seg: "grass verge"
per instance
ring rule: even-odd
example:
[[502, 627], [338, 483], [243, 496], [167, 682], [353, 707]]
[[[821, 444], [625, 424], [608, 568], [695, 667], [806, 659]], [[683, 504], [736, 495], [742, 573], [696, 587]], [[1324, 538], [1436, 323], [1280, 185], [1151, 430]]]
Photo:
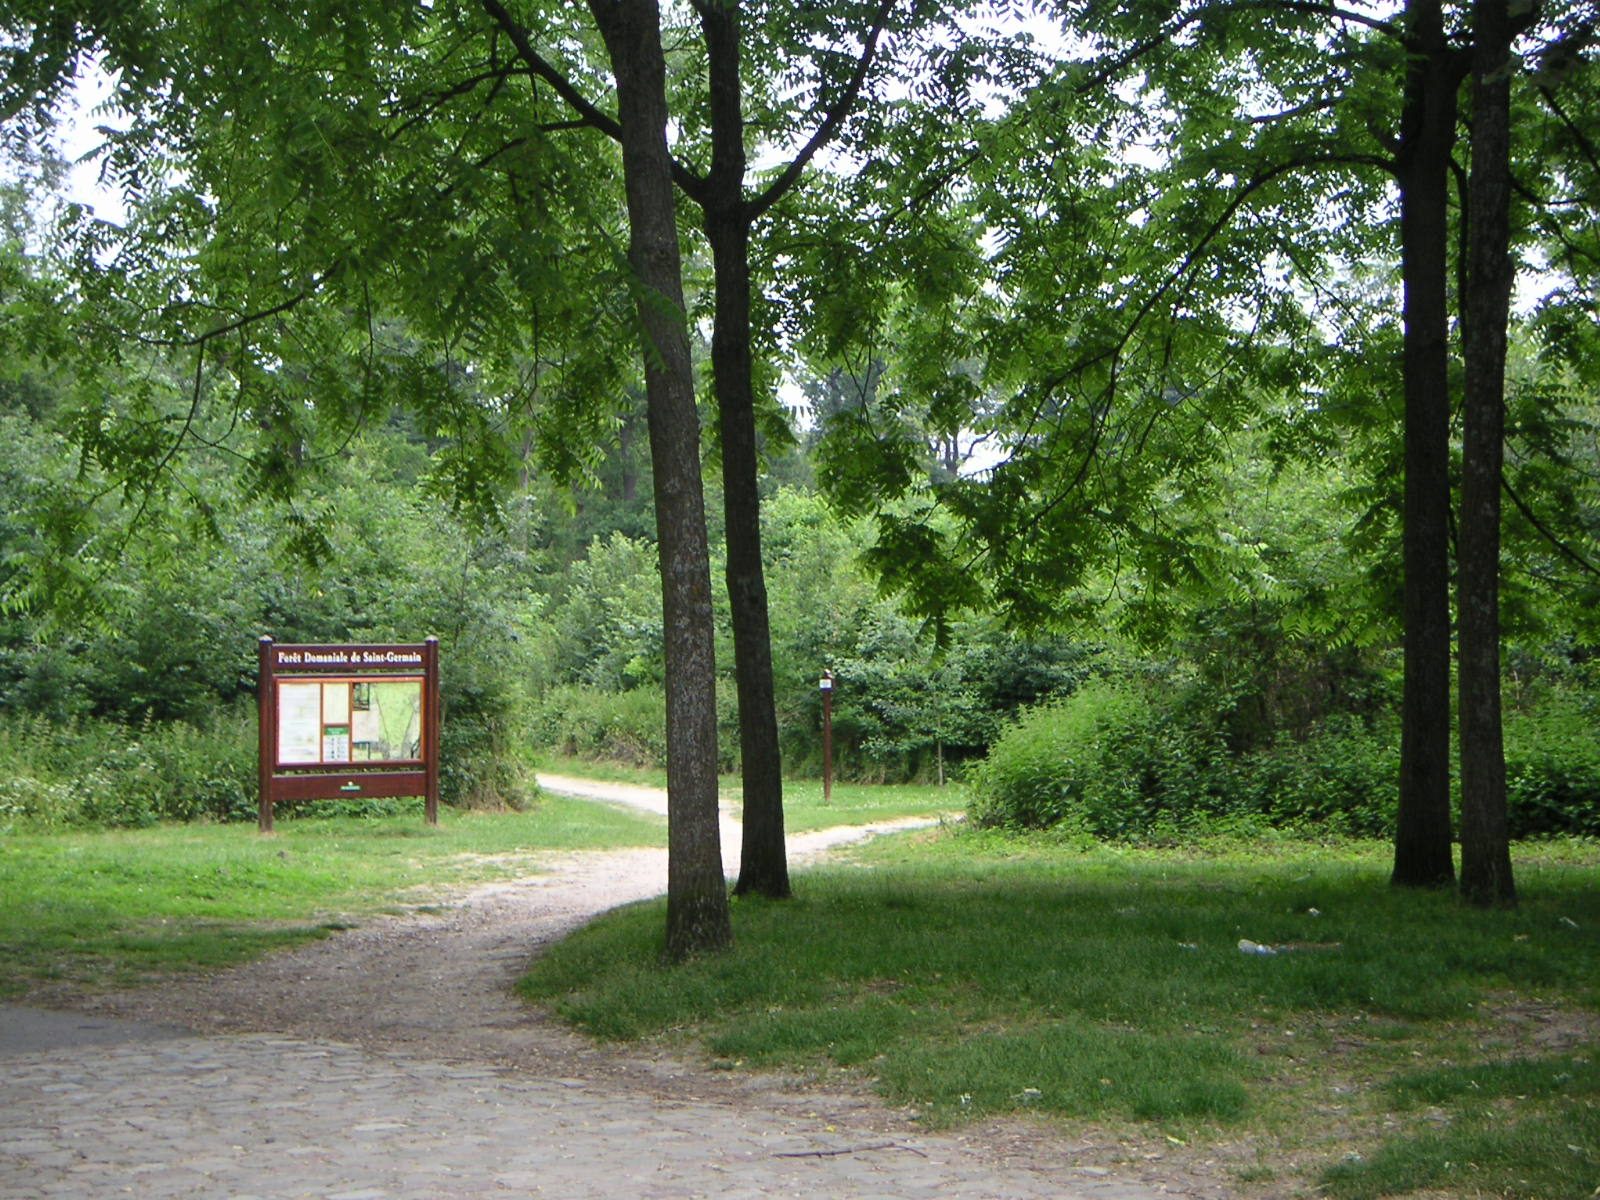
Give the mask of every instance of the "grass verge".
[[[665, 768], [635, 766], [608, 760], [594, 760], [548, 754], [539, 756], [536, 771], [597, 781], [625, 783], [639, 786], [665, 788], [667, 779]], [[734, 776], [723, 776], [724, 784]]]
[[[663, 915], [654, 903], [613, 913], [553, 950], [524, 981], [523, 991], [599, 1037], [693, 1042], [721, 1064], [866, 1072], [889, 1101], [911, 1106], [932, 1126], [1017, 1111], [1059, 1119], [1146, 1123], [1176, 1144], [1271, 1147], [1270, 1154], [1234, 1163], [1235, 1184], [1281, 1183], [1281, 1172], [1355, 1198], [1424, 1188], [1541, 1197], [1591, 1195], [1600, 1148], [1590, 1087], [1600, 983], [1600, 906], [1594, 846], [1522, 848], [1517, 859], [1524, 904], [1515, 913], [1466, 910], [1448, 895], [1400, 893], [1388, 887], [1386, 846], [1327, 847], [1285, 843], [1176, 851], [1090, 849], [976, 833], [893, 839], [860, 852], [855, 866], [806, 872], [793, 902], [736, 902], [734, 953], [669, 970], [658, 963]], [[1507, 1083], [1452, 1086], [1423, 1106], [1411, 1099], [1424, 1065]], [[1570, 1074], [1566, 1092], [1540, 1092], [1515, 1063], [1538, 1059], [1534, 1076]], [[1240, 939], [1283, 949], [1269, 956], [1240, 953]]]
[[[931, 817], [961, 813], [966, 803], [965, 793], [957, 786], [940, 788], [924, 785], [885, 785], [835, 782], [828, 802], [824, 804], [822, 782], [816, 779], [786, 779], [783, 786], [785, 832], [798, 833], [839, 826], [861, 825], [905, 817]], [[539, 770], [583, 779], [664, 788], [667, 784], [664, 770], [632, 767], [623, 764], [550, 756], [542, 760]], [[723, 798], [739, 806], [742, 784], [737, 773], [720, 776], [719, 787]]]
[[660, 823], [602, 806], [548, 797], [526, 813], [441, 812], [439, 827], [430, 830], [417, 812], [392, 818], [279, 818], [276, 834], [264, 838], [246, 825], [168, 825], [142, 829], [0, 834], [0, 997], [18, 997], [36, 982], [61, 981], [93, 985], [125, 985], [151, 973], [222, 966], [328, 933], [367, 913], [398, 907], [430, 889], [535, 870], [538, 851], [663, 844]]
[[[934, 817], [962, 812], [966, 797], [958, 787], [941, 788], [919, 785], [886, 785], [834, 783], [829, 803], [824, 804], [821, 780], [785, 780], [784, 787], [784, 818], [786, 832], [796, 833], [838, 826], [867, 824], [904, 817]], [[731, 781], [734, 793], [738, 795], [738, 780]]]

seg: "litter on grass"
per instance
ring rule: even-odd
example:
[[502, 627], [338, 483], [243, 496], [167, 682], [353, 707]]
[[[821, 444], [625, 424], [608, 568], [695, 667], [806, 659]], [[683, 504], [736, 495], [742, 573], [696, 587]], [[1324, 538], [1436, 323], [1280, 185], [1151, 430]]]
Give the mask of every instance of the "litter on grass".
[[1342, 942], [1292, 942], [1273, 945], [1258, 943], [1249, 939], [1239, 939], [1238, 950], [1243, 954], [1255, 956], [1273, 956], [1281, 954], [1299, 952], [1334, 951], [1342, 949]]

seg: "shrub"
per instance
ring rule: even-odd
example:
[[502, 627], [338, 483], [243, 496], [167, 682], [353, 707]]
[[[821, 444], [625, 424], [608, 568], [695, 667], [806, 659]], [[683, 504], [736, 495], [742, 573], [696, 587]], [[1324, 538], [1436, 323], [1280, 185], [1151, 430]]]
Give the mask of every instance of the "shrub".
[[1600, 836], [1600, 707], [1593, 697], [1569, 688], [1549, 689], [1528, 706], [1507, 712], [1505, 723], [1508, 817], [1511, 834], [1517, 838], [1564, 833]]
[[1283, 738], [1240, 761], [1241, 784], [1253, 792], [1248, 804], [1272, 825], [1307, 833], [1379, 838], [1392, 835], [1398, 801], [1399, 730], [1392, 722], [1370, 722], [1348, 714], [1335, 714], [1310, 729], [1304, 738]]
[[1398, 737], [1390, 730], [1341, 713], [1312, 728], [1303, 739], [1283, 738], [1247, 754], [1229, 750], [1227, 697], [1191, 680], [1170, 676], [1150, 681], [1098, 681], [1062, 701], [1030, 711], [1001, 736], [973, 775], [971, 814], [975, 824], [1033, 828], [1060, 826], [1099, 838], [1170, 839], [1223, 828], [1237, 831], [1270, 826], [1347, 835], [1382, 836], [1392, 829], [1396, 790]]
[[46, 825], [85, 824], [140, 826], [163, 820], [250, 819], [256, 812], [256, 736], [253, 715], [241, 709], [206, 727], [148, 721], [132, 727], [106, 721], [77, 721], [55, 724], [41, 718], [21, 718], [0, 723], [0, 815]]
[[562, 686], [549, 689], [535, 707], [532, 717], [532, 736], [535, 743], [564, 756], [606, 760], [641, 766], [662, 766], [666, 761], [664, 692], [658, 688], [643, 688], [620, 692], [607, 692], [576, 686]]
[[1085, 687], [1066, 700], [1028, 711], [996, 741], [985, 761], [973, 772], [971, 815], [976, 824], [1040, 829], [1065, 823], [1101, 837], [1116, 833], [1141, 805], [1132, 771], [1125, 769], [1132, 744], [1139, 739], [1144, 707], [1137, 692], [1126, 686], [1102, 682]]
[[523, 809], [531, 799], [527, 768], [521, 753], [517, 702], [501, 676], [487, 673], [477, 676], [447, 676], [443, 688], [440, 757], [440, 800], [447, 805], [463, 808], [497, 809], [504, 808]]

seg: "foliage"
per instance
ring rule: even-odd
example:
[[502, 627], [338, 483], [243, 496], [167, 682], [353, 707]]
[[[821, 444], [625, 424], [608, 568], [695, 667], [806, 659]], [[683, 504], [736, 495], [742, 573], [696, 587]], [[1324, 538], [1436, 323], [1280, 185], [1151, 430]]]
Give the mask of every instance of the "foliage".
[[1525, 837], [1564, 833], [1600, 836], [1600, 739], [1595, 738], [1600, 719], [1593, 694], [1566, 687], [1538, 688], [1507, 713], [1505, 724], [1508, 814], [1512, 837]]
[[[863, 523], [844, 520], [814, 493], [783, 485], [763, 505], [763, 532], [780, 738], [789, 771], [805, 775], [820, 775], [821, 704], [816, 681], [824, 668], [836, 675], [833, 720], [836, 770], [843, 777], [879, 780], [932, 778], [941, 759], [955, 769], [986, 746], [1006, 714], [1068, 685], [1082, 675], [1096, 650], [1048, 636], [1024, 637], [977, 618], [954, 625], [947, 646], [936, 646], [930, 632], [878, 595], [858, 557], [867, 533]], [[595, 541], [551, 583], [539, 610], [534, 676], [543, 686], [530, 729], [535, 744], [557, 752], [660, 765], [663, 761], [660, 695], [647, 699], [661, 678], [661, 618], [652, 544], [617, 533]], [[736, 764], [739, 746], [733, 684], [725, 670], [719, 692], [721, 761]], [[724, 610], [723, 633], [717, 660], [731, 665]]]
[[87, 717], [61, 723], [42, 716], [15, 715], [0, 719], [0, 828], [97, 825], [146, 826], [162, 821], [255, 819], [256, 811], [256, 740], [253, 714], [231, 710], [204, 727], [148, 719], [134, 726]]
[[[971, 815], [978, 824], [1022, 829], [1063, 828], [1100, 839], [1188, 838], [1218, 828], [1272, 827], [1321, 834], [1384, 838], [1393, 832], [1399, 730], [1388, 715], [1333, 711], [1306, 725], [1284, 725], [1240, 749], [1234, 742], [1240, 699], [1168, 671], [1146, 680], [1126, 676], [1093, 682], [1065, 699], [1030, 710], [1004, 731], [971, 777]], [[1511, 835], [1596, 834], [1600, 787], [1592, 696], [1572, 688], [1530, 687], [1505, 721]]]
[[971, 814], [978, 825], [1020, 828], [1062, 827], [1106, 840], [1194, 837], [1210, 829], [1273, 827], [1369, 837], [1382, 836], [1391, 829], [1395, 800], [1395, 731], [1386, 723], [1373, 726], [1346, 714], [1336, 714], [1297, 737], [1283, 736], [1271, 743], [1238, 752], [1228, 745], [1229, 704], [1201, 683], [1169, 676], [1145, 683], [1127, 679], [1095, 682], [1060, 702], [1031, 710], [1001, 736], [973, 777]]
[[530, 713], [529, 733], [534, 743], [562, 756], [597, 759], [635, 765], [665, 765], [665, 706], [663, 693], [655, 689], [605, 692], [568, 685], [548, 688]]
[[[753, 246], [757, 392], [772, 391], [780, 353], [796, 351], [810, 428], [783, 471], [826, 488], [770, 487], [762, 509], [781, 745], [791, 771], [820, 772], [820, 669], [834, 671], [835, 768], [845, 779], [926, 779], [977, 762], [1014, 714], [1124, 665], [1138, 704], [1112, 696], [1070, 736], [1119, 737], [1122, 755], [1031, 799], [979, 799], [1031, 824], [1069, 804], [1093, 827], [1161, 838], [1216, 819], [1381, 830], [1388, 822], [1398, 520], [1393, 233], [1377, 149], [1394, 122], [1397, 48], [1384, 23], [1202, 3], [1184, 9], [1066, 5], [1085, 41], [1028, 48], [997, 28], [952, 44], [897, 25], [839, 135], [852, 171], [815, 170], [769, 214]], [[36, 155], [0, 197], [6, 252], [0, 267], [0, 701], [8, 711], [200, 728], [251, 689], [253, 639], [444, 638], [447, 798], [454, 804], [519, 803], [526, 743], [661, 763], [662, 628], [637, 376], [614, 347], [633, 336], [613, 148], [572, 128], [564, 101], [521, 76], [492, 21], [471, 4], [379, 13], [319, 2], [293, 11], [211, 4], [65, 8], [39, 0], [8, 24], [6, 98], [31, 130], [85, 54], [127, 65], [101, 161], [132, 203], [122, 226], [46, 198], [60, 165]], [[1593, 642], [1597, 363], [1584, 134], [1529, 98], [1517, 120], [1546, 138], [1522, 165], [1541, 188], [1566, 161], [1571, 218], [1543, 209], [1532, 222], [1560, 269], [1514, 345], [1508, 474], [1506, 619], [1527, 658], [1584, 657]], [[802, 143], [828, 80], [847, 76], [868, 5], [748, 9], [746, 103], [753, 126]], [[1592, 827], [1596, 774], [1576, 689], [1511, 711], [1513, 819], [1522, 833]], [[694, 172], [710, 152], [702, 47], [687, 11], [670, 14], [678, 153]], [[557, 69], [600, 97], [605, 80], [593, 32], [561, 9], [519, 12]], [[719, 758], [736, 759], [729, 641], [723, 630]], [[1592, 55], [1580, 45], [1561, 96], [1593, 92]], [[769, 459], [789, 446], [781, 416], [762, 394]], [[147, 807], [96, 800], [87, 808], [132, 820]], [[885, 94], [889, 78], [920, 81], [911, 97]], [[88, 783], [56, 807], [82, 812]], [[960, 5], [905, 20], [960, 19]]]
[[607, 539], [595, 538], [555, 585], [541, 618], [540, 650], [544, 679], [553, 684], [583, 684], [604, 693], [660, 685], [664, 677], [661, 604], [656, 551], [652, 542], [614, 532]]

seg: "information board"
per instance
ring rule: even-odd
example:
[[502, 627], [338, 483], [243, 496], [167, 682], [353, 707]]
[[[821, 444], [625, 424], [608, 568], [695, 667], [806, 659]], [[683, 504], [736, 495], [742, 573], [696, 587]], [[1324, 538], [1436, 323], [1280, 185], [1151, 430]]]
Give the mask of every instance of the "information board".
[[434, 637], [419, 645], [278, 645], [270, 638], [260, 639], [260, 829], [272, 830], [274, 802], [294, 799], [424, 795], [429, 824], [437, 824], [439, 723], [438, 642]]

